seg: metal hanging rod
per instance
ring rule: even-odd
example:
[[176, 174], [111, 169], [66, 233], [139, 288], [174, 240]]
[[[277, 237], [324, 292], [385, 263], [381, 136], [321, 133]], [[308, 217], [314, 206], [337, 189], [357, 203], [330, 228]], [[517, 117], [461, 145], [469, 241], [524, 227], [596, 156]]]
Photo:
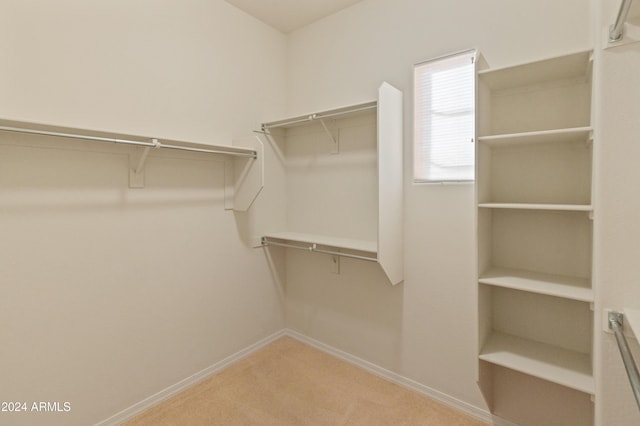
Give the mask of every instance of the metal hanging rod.
[[217, 154], [221, 154], [240, 157], [247, 157], [256, 159], [257, 155], [256, 151], [241, 152], [230, 148], [229, 150], [221, 148], [216, 149], [200, 148], [160, 143], [157, 139], [153, 139], [149, 142], [115, 138], [60, 132], [49, 131], [29, 128], [20, 127], [0, 126], [0, 131], [4, 131], [48, 136], [77, 139], [99, 142], [123, 144], [156, 148], [164, 148], [177, 150]]
[[219, 149], [220, 150], [212, 149], [197, 148], [159, 143], [157, 147], [162, 148], [177, 150], [217, 154], [221, 154], [240, 157], [247, 157], [255, 159], [258, 157], [255, 151], [251, 152], [242, 152], [230, 151]]
[[609, 327], [614, 333], [622, 358], [631, 386], [638, 407], [640, 410], [640, 375], [622, 330], [623, 320], [623, 314], [616, 312], [609, 312], [608, 317]]
[[297, 124], [328, 118], [345, 115], [347, 114], [365, 111], [377, 108], [377, 103], [365, 104], [367, 105], [356, 106], [352, 108], [313, 114], [307, 116], [295, 118], [288, 120], [267, 123], [263, 123], [261, 127], [263, 132], [271, 128], [284, 127]]
[[613, 43], [621, 40], [623, 36], [623, 32], [624, 24], [627, 19], [630, 9], [633, 0], [622, 0], [622, 1], [615, 23], [610, 27], [609, 36], [609, 42]]
[[298, 249], [318, 253], [342, 257], [354, 258], [355, 259], [373, 262], [378, 262], [377, 258], [334, 251], [319, 249], [317, 248], [317, 244], [312, 244], [309, 246], [301, 246], [292, 244], [270, 241], [265, 237], [263, 237], [261, 242], [263, 246], [267, 246], [271, 245], [280, 247]]
[[147, 146], [152, 147], [157, 146], [152, 142], [136, 141], [123, 139], [103, 137], [57, 132], [47, 131], [34, 129], [13, 127], [4, 126], [0, 126], [0, 130], [3, 131], [33, 134], [57, 137], [79, 139], [100, 142], [105, 142], [125, 144], [141, 146]]

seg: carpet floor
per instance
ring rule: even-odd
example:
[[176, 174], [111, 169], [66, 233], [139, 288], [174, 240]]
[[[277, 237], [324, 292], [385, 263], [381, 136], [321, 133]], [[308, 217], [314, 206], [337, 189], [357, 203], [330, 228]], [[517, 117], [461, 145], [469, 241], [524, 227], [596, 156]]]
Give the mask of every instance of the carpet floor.
[[126, 426], [165, 425], [255, 425], [266, 426], [275, 425], [414, 425], [479, 426], [485, 423], [415, 392], [380, 378], [362, 369], [288, 337], [283, 337], [247, 357], [240, 360], [216, 374], [126, 422]]

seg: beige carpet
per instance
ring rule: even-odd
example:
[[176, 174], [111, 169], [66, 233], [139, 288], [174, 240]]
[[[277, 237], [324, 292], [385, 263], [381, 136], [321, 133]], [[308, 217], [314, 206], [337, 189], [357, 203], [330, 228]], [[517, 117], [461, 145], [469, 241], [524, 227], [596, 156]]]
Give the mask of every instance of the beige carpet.
[[132, 419], [126, 425], [335, 425], [444, 425], [449, 426], [484, 425], [484, 423], [402, 387], [384, 380], [361, 369], [291, 338], [283, 337], [211, 377]]

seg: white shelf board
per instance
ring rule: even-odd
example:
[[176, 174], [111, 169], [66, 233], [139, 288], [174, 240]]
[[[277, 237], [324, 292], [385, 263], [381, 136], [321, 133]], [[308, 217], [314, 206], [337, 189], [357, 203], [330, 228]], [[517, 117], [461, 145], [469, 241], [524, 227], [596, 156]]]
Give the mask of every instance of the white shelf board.
[[565, 349], [555, 346], [525, 339], [502, 333], [494, 332], [488, 338], [479, 356], [481, 360], [505, 367], [592, 395], [595, 393], [595, 384], [592, 372], [590, 355]]
[[592, 137], [593, 127], [577, 127], [575, 128], [567, 128], [517, 133], [494, 135], [481, 136], [478, 138], [479, 142], [491, 146], [507, 146], [524, 144], [562, 143], [577, 141], [589, 141]]
[[220, 154], [228, 153], [251, 154], [256, 154], [255, 150], [251, 148], [219, 144], [213, 144], [173, 139], [128, 134], [101, 130], [67, 127], [42, 123], [27, 122], [4, 119], [0, 118], [0, 127], [7, 131], [12, 128], [17, 133], [20, 129], [26, 133], [40, 134], [38, 132], [58, 133], [60, 137], [66, 137], [72, 139], [83, 139], [83, 137], [98, 138], [105, 139], [100, 142], [111, 143], [115, 143], [119, 140], [124, 140], [136, 142], [149, 143], [155, 139], [160, 143], [159, 147], [171, 148], [165, 145], [174, 146], [179, 149], [187, 150], [191, 149], [217, 150], [221, 151]]
[[377, 242], [375, 241], [340, 238], [330, 236], [292, 232], [277, 232], [265, 234], [264, 237], [290, 241], [309, 244], [315, 244], [332, 247], [371, 253], [377, 253]]
[[262, 125], [263, 130], [274, 128], [287, 128], [305, 124], [316, 120], [332, 118], [343, 118], [368, 112], [376, 109], [378, 105], [378, 101], [371, 101], [363, 103], [357, 104], [324, 111], [311, 113], [302, 115], [264, 123]]
[[640, 309], [624, 308], [623, 313], [624, 311], [624, 317], [626, 322], [630, 328], [633, 332], [636, 339], [640, 340]]
[[588, 65], [591, 60], [591, 56], [592, 52], [590, 50], [551, 59], [541, 60], [519, 65], [495, 69], [489, 69], [480, 71], [478, 75], [482, 82], [486, 84], [493, 90], [502, 90], [516, 87], [527, 86], [555, 80], [563, 80], [581, 77], [588, 77]]
[[507, 268], [491, 267], [479, 276], [479, 282], [483, 284], [518, 290], [559, 297], [580, 301], [589, 302], [594, 302], [594, 293], [590, 286], [590, 280], [585, 278], [556, 275]]
[[544, 210], [567, 211], [580, 211], [589, 212], [593, 211], [593, 205], [571, 204], [558, 204], [536, 203], [479, 203], [478, 207], [482, 208], [501, 209], [510, 209], [533, 210]]

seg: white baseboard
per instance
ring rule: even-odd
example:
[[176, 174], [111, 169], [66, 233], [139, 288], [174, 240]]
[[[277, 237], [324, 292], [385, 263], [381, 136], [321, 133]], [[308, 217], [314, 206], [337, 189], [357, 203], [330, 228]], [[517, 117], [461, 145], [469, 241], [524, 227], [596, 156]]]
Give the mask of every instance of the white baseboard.
[[410, 379], [376, 365], [365, 360], [308, 337], [292, 329], [285, 329], [285, 335], [300, 341], [361, 368], [384, 379], [417, 392], [453, 408], [490, 424], [494, 423], [495, 419], [489, 412], [457, 399]]
[[437, 401], [491, 424], [496, 420], [488, 412], [424, 385], [362, 359], [308, 337], [292, 329], [283, 329], [246, 348], [163, 390], [96, 424], [95, 426], [114, 426], [130, 419], [144, 411], [204, 380], [235, 362], [248, 356], [283, 336], [287, 336], [297, 340], [359, 367], [386, 380], [415, 391]]
[[286, 330], [283, 329], [238, 352], [227, 357], [222, 360], [187, 378], [182, 380], [112, 416], [111, 417], [96, 424], [95, 426], [114, 426], [130, 419], [144, 411], [173, 396], [185, 390], [191, 386], [201, 381], [206, 379], [225, 368], [231, 364], [244, 358], [276, 340], [286, 335]]

